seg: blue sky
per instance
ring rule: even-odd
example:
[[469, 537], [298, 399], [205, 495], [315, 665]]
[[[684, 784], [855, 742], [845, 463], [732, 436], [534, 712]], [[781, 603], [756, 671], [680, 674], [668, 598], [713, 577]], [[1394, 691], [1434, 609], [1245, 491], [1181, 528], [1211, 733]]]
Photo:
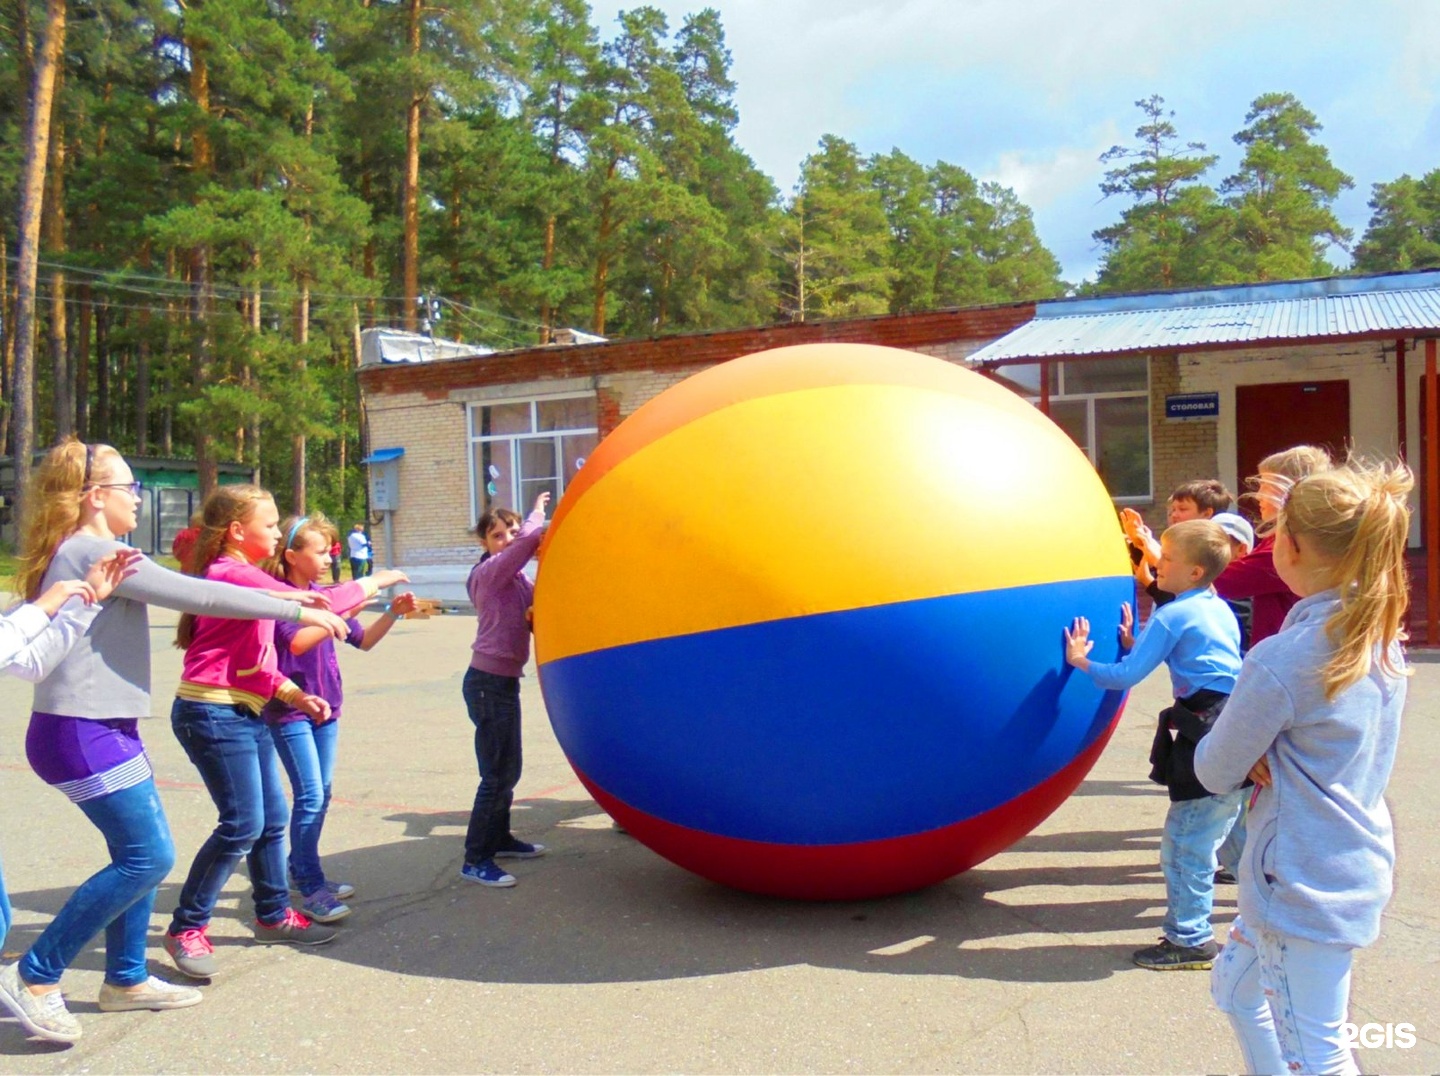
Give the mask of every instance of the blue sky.
[[[826, 132], [846, 137], [867, 154], [898, 149], [927, 164], [942, 159], [1012, 187], [1034, 210], [1041, 238], [1059, 258], [1070, 281], [1093, 275], [1099, 257], [1090, 233], [1116, 219], [1125, 205], [1099, 199], [1100, 153], [1117, 142], [1129, 143], [1142, 117], [1133, 102], [1158, 92], [1174, 112], [1181, 139], [1203, 142], [1222, 159], [1207, 178], [1215, 184], [1234, 171], [1240, 156], [1233, 141], [1252, 99], [1271, 91], [1293, 92], [1324, 126], [1318, 138], [1356, 185], [1335, 204], [1342, 223], [1363, 233], [1371, 184], [1440, 167], [1440, 66], [1433, 58], [1440, 31], [1440, 4], [1430, 0], [1349, 2], [1106, 0], [711, 0], [722, 16], [738, 88], [739, 143], [785, 193], [792, 189], [800, 163]], [[705, 5], [674, 0], [653, 0], [677, 30], [686, 13]], [[602, 37], [615, 32], [609, 8], [595, 8]]]

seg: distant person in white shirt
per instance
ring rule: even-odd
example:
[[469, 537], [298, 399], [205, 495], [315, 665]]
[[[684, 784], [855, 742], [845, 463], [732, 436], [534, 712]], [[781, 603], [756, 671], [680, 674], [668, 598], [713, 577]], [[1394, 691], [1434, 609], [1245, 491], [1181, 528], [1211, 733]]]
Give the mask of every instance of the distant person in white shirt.
[[356, 523], [347, 537], [349, 556], [352, 573], [352, 578], [358, 579], [370, 574], [371, 562], [371, 544], [365, 532], [363, 523]]

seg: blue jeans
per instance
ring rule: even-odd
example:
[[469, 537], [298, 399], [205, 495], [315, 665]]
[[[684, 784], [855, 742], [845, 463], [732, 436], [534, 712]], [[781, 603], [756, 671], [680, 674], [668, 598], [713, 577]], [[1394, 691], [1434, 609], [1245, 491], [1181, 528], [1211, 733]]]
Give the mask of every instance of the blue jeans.
[[319, 856], [319, 842], [330, 800], [339, 722], [332, 720], [316, 725], [307, 719], [272, 725], [276, 751], [290, 781], [293, 801], [290, 829], [289, 871], [300, 891], [308, 895], [321, 886], [325, 879]]
[[1210, 919], [1212, 911], [1217, 852], [1230, 830], [1248, 790], [1237, 790], [1230, 793], [1171, 803], [1166, 818], [1161, 843], [1161, 865], [1166, 884], [1167, 910], [1162, 926], [1163, 935], [1178, 946], [1195, 947], [1210, 941], [1213, 935]]
[[0, 950], [4, 949], [4, 942], [13, 919], [13, 913], [4, 882], [3, 869], [0, 869]]
[[474, 865], [490, 859], [512, 839], [510, 825], [513, 793], [522, 771], [521, 715], [518, 677], [499, 676], [471, 667], [464, 676], [462, 690], [470, 719], [475, 726], [474, 743], [480, 778], [465, 839], [465, 862]]
[[242, 858], [246, 858], [253, 887], [256, 918], [265, 923], [280, 922], [290, 905], [285, 873], [285, 835], [289, 814], [271, 729], [245, 707], [176, 698], [172, 710], [172, 728], [191, 761], [196, 766], [219, 813], [218, 825], [197, 853], [179, 897], [169, 933], [207, 926], [220, 892]]
[[1232, 926], [1230, 942], [1222, 950], [1213, 967], [1211, 981], [1212, 997], [1220, 1011], [1228, 1016], [1244, 1055], [1245, 1071], [1255, 1073], [1337, 1073], [1354, 1076], [1358, 1071], [1353, 1053], [1342, 1037], [1341, 1026], [1347, 1018], [1352, 950], [1267, 931], [1249, 931], [1239, 917]]
[[1247, 835], [1248, 801], [1251, 790], [1246, 788], [1239, 812], [1234, 823], [1217, 853], [1218, 865], [1238, 878], [1240, 861], [1243, 855]]
[[135, 986], [147, 980], [146, 946], [149, 922], [158, 886], [174, 865], [175, 857], [169, 826], [152, 778], [139, 784], [77, 805], [104, 836], [111, 858], [110, 864], [81, 884], [25, 955], [18, 968], [22, 980], [33, 985], [54, 984], [92, 938], [103, 929], [106, 937], [105, 980], [115, 986]]

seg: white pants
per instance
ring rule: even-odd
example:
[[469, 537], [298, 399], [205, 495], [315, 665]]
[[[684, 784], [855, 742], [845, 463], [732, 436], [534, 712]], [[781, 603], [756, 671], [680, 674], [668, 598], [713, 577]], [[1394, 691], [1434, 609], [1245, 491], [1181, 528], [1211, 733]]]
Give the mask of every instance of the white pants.
[[1359, 1071], [1352, 1052], [1340, 1033], [1347, 1014], [1352, 950], [1267, 931], [1248, 932], [1240, 918], [1232, 926], [1230, 940], [1214, 963], [1211, 980], [1212, 996], [1219, 1010], [1227, 1014], [1241, 1046], [1247, 1072], [1268, 1074], [1317, 1073], [1356, 1076]]

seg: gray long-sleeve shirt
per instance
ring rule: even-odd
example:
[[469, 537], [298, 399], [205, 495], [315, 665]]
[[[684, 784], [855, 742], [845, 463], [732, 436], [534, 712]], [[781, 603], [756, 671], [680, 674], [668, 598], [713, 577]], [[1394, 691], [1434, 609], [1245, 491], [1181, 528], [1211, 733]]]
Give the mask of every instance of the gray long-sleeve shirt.
[[[1261, 756], [1268, 760], [1273, 783], [1260, 791], [1251, 812], [1240, 873], [1239, 909], [1247, 925], [1333, 945], [1358, 947], [1370, 944], [1378, 936], [1380, 915], [1391, 895], [1394, 852], [1391, 819], [1383, 797], [1393, 766], [1406, 690], [1406, 678], [1386, 676], [1375, 661], [1368, 676], [1327, 701], [1320, 673], [1335, 651], [1324, 626], [1340, 606], [1339, 591], [1331, 590], [1301, 600], [1288, 615], [1280, 632], [1256, 645], [1246, 657], [1231, 699], [1209, 734], [1196, 746], [1195, 769], [1199, 781], [1216, 794], [1238, 787]], [[1397, 644], [1391, 658], [1398, 669], [1402, 660]]]
[[[134, 563], [135, 574], [121, 583], [102, 606], [89, 629], [47, 678], [36, 685], [33, 707], [35, 711], [92, 719], [141, 718], [150, 715], [150, 638], [147, 605], [153, 604], [179, 611], [224, 618], [251, 619], [296, 619], [301, 608], [296, 602], [280, 600], [258, 591], [181, 575], [142, 557]], [[83, 579], [95, 561], [112, 551], [123, 547], [121, 543], [78, 532], [62, 542], [45, 574], [40, 590], [61, 579]]]

